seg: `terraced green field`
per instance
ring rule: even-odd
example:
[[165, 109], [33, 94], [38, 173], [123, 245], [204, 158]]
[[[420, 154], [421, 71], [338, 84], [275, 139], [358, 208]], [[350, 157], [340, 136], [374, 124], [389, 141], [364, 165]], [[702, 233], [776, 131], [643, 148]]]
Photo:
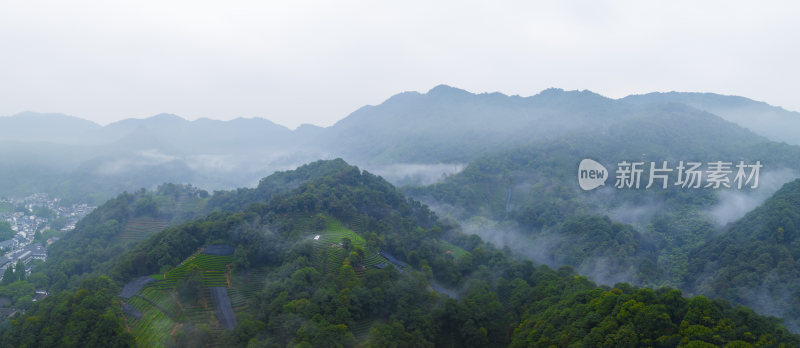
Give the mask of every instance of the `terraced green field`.
[[123, 231], [118, 237], [120, 240], [127, 241], [140, 241], [145, 239], [152, 234], [160, 231], [167, 227], [168, 223], [168, 220], [149, 217], [137, 217], [128, 221]]
[[316, 250], [314, 262], [323, 273], [330, 271], [338, 271], [348, 254], [342, 245], [342, 240], [345, 238], [349, 239], [354, 247], [365, 249], [365, 254], [360, 266], [353, 269], [358, 276], [362, 276], [369, 267], [383, 264], [389, 262], [384, 257], [378, 254], [378, 250], [367, 250], [364, 238], [346, 227], [339, 222], [333, 219], [326, 219], [326, 231], [313, 236], [314, 240], [314, 246]]
[[147, 298], [166, 314], [171, 317], [179, 321], [183, 320], [183, 315], [182, 310], [173, 296], [171, 291], [159, 290], [153, 287], [146, 287], [137, 295]]
[[198, 254], [194, 254], [178, 266], [171, 270], [163, 276], [164, 279], [151, 284], [151, 286], [160, 289], [169, 290], [174, 289], [175, 285], [186, 275], [192, 265], [197, 265], [203, 274], [203, 286], [208, 287], [217, 286], [228, 287], [226, 275], [227, 265], [232, 262], [232, 256], [227, 256]]
[[[218, 328], [218, 324], [214, 313], [214, 307], [208, 299], [210, 298], [208, 287], [228, 287], [228, 282], [226, 274], [233, 256], [210, 255], [198, 253], [188, 258], [182, 263], [165, 274], [152, 276], [156, 281], [147, 285], [134, 296], [124, 301], [143, 314], [139, 319], [127, 313], [125, 317], [131, 332], [136, 338], [137, 346], [144, 347], [162, 347], [170, 341], [170, 336], [182, 323], [207, 324], [211, 328], [212, 336], [211, 346], [218, 346], [223, 330]], [[179, 281], [184, 278], [193, 264], [201, 270], [202, 274], [204, 296], [200, 302], [192, 304], [181, 304], [176, 295], [175, 288]], [[259, 289], [257, 285], [251, 288], [244, 289], [236, 295], [241, 297], [240, 301], [255, 293]], [[254, 274], [254, 278], [260, 275]]]
[[[232, 262], [232, 255], [212, 255], [196, 253], [166, 273], [151, 276], [157, 281], [148, 284], [134, 296], [124, 301], [143, 314], [138, 319], [129, 314], [124, 315], [131, 331], [137, 338], [137, 345], [143, 347], [162, 347], [170, 342], [170, 337], [185, 324], [206, 325], [211, 328], [212, 337], [209, 346], [219, 346], [224, 332], [216, 318], [214, 306], [211, 301], [209, 287], [226, 287], [231, 304], [235, 313], [254, 311], [249, 302], [263, 287], [269, 269], [265, 268], [246, 270], [229, 275], [229, 266]], [[364, 257], [361, 263], [354, 268], [355, 273], [361, 278], [370, 267], [390, 263], [387, 259], [380, 255], [378, 250], [367, 250], [365, 238], [333, 218], [299, 214], [293, 221], [293, 229], [299, 233], [310, 234], [316, 252], [313, 260], [315, 264], [323, 273], [327, 271], [338, 271], [348, 254], [342, 245], [343, 238], [349, 239], [354, 247], [364, 249]], [[178, 300], [175, 288], [195, 264], [202, 271], [203, 289], [204, 293], [199, 302], [188, 304]], [[375, 321], [357, 322], [353, 330], [357, 337], [361, 340], [368, 336], [369, 330]], [[365, 221], [356, 225], [366, 225]]]
[[131, 316], [127, 315], [126, 319], [133, 335], [135, 336], [137, 345], [141, 347], [163, 347], [164, 343], [168, 341], [168, 336], [177, 323], [161, 310], [147, 301], [137, 296], [135, 296], [125, 301], [143, 314], [140, 319], [136, 319]]
[[368, 223], [367, 218], [366, 218], [362, 216], [357, 216], [353, 221], [350, 226], [350, 228], [354, 231], [358, 233], [366, 233], [367, 231], [367, 227]]
[[235, 311], [248, 310], [248, 301], [253, 298], [257, 293], [263, 289], [268, 270], [264, 269], [249, 269], [245, 271], [236, 273], [231, 276], [232, 287], [228, 289], [228, 294]]
[[448, 242], [443, 240], [439, 240], [440, 244], [440, 249], [444, 252], [450, 254], [455, 258], [456, 258], [469, 254], [467, 251], [459, 247]]

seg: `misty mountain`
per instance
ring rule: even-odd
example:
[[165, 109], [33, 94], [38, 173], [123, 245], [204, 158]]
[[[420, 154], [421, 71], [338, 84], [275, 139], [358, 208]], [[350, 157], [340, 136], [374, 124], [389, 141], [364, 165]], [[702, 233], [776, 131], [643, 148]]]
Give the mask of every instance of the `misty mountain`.
[[[610, 285], [623, 281], [654, 286], [673, 285], [692, 293], [722, 298], [753, 307], [761, 313], [785, 317], [792, 330], [797, 330], [800, 311], [794, 291], [796, 277], [793, 229], [797, 224], [796, 197], [792, 196], [800, 182], [789, 183], [753, 213], [745, 214], [769, 197], [785, 183], [800, 177], [800, 146], [777, 143], [716, 115], [680, 103], [648, 104], [641, 117], [618, 123], [606, 131], [577, 132], [516, 149], [484, 155], [473, 161], [461, 172], [430, 186], [404, 188], [404, 192], [428, 204], [439, 214], [458, 222], [466, 232], [551, 266], [571, 265], [594, 281]], [[754, 190], [657, 188], [635, 190], [614, 188], [614, 173], [620, 161], [669, 162], [672, 166], [681, 161], [700, 161], [761, 162], [760, 187]], [[604, 187], [588, 192], [579, 189], [576, 178], [576, 166], [584, 158], [596, 159], [607, 168], [611, 177]], [[737, 220], [731, 227], [724, 227], [725, 222]], [[675, 173], [671, 173], [671, 183], [676, 181]]]
[[[0, 328], [0, 346], [195, 346], [224, 347], [345, 346], [386, 347], [401, 341], [415, 347], [639, 346], [750, 346], [765, 342], [779, 346], [798, 346], [800, 339], [774, 318], [761, 316], [746, 307], [734, 307], [723, 300], [683, 296], [680, 290], [666, 287], [655, 290], [621, 283], [613, 287], [599, 286], [565, 266], [555, 270], [514, 256], [439, 220], [426, 206], [406, 197], [386, 180], [337, 159], [312, 163], [261, 179], [258, 187], [216, 193], [211, 197], [191, 187], [164, 184], [157, 192], [124, 193], [102, 205], [84, 219], [54, 247], [52, 257], [30, 275], [30, 281], [54, 291]], [[629, 229], [611, 225], [608, 232], [629, 235]], [[24, 293], [27, 279], [7, 286]], [[590, 218], [576, 225], [590, 225], [603, 222]]]
[[[188, 121], [174, 115], [163, 114], [145, 119], [129, 119], [113, 123], [103, 127], [91, 123], [89, 128], [82, 120], [62, 115], [41, 115], [29, 113], [0, 119], [5, 122], [14, 121], [28, 132], [0, 133], [0, 143], [5, 144], [0, 150], [0, 160], [7, 169], [0, 176], [5, 178], [0, 185], [0, 190], [9, 195], [23, 195], [42, 191], [65, 197], [98, 197], [100, 203], [115, 192], [153, 186], [166, 182], [196, 183], [210, 188], [226, 188], [255, 183], [257, 179], [275, 170], [291, 167], [300, 153], [290, 142], [291, 130], [264, 119], [238, 119], [227, 121], [203, 119]], [[286, 164], [287, 151], [292, 151], [291, 164]], [[78, 126], [67, 126], [71, 121]]]
[[80, 143], [80, 136], [87, 133], [101, 129], [101, 126], [93, 122], [75, 117], [56, 113], [45, 113], [23, 112], [12, 116], [0, 117], [0, 140], [7, 141], [42, 142], [48, 142], [64, 144]]
[[800, 255], [800, 179], [786, 184], [764, 203], [728, 227], [722, 232], [693, 250], [690, 255], [689, 272], [692, 276], [687, 279], [687, 288], [694, 292], [728, 299], [734, 303], [750, 306], [762, 313], [788, 319], [786, 325], [795, 331], [800, 328]]
[[[715, 235], [723, 222], [736, 220], [775, 191], [784, 183], [800, 176], [800, 147], [771, 141], [720, 117], [682, 104], [653, 104], [644, 109], [645, 116], [619, 123], [605, 131], [578, 132], [517, 149], [485, 155], [473, 161], [461, 172], [430, 186], [404, 188], [404, 192], [428, 204], [438, 213], [459, 222], [470, 233], [551, 266], [571, 265], [594, 280], [609, 285], [622, 281], [658, 286], [664, 284], [681, 285], [686, 277], [695, 273], [687, 268], [688, 254]], [[622, 161], [667, 162], [673, 168], [681, 161], [720, 161], [762, 163], [760, 188], [751, 190], [721, 189], [692, 189], [677, 187], [644, 189], [650, 167], [644, 169], [641, 189], [619, 189], [614, 187], [617, 164]], [[592, 158], [602, 163], [610, 172], [605, 187], [587, 192], [579, 189], [576, 177], [577, 164], [584, 158]], [[670, 183], [676, 182], [676, 172], [671, 172]]]
[[329, 128], [314, 144], [325, 144], [337, 150], [337, 154], [360, 162], [375, 163], [415, 163], [464, 162], [486, 152], [508, 149], [574, 131], [606, 128], [610, 122], [617, 122], [634, 116], [635, 107], [586, 91], [564, 91], [560, 89], [549, 89], [530, 97], [508, 96], [498, 93], [473, 94], [463, 90], [440, 84], [426, 93], [408, 92], [395, 95], [380, 105], [363, 107]]
[[[151, 188], [166, 181], [189, 183], [209, 189], [224, 189], [255, 185], [259, 179], [277, 170], [285, 170], [313, 160], [341, 157], [381, 175], [398, 184], [430, 184], [461, 170], [465, 164], [484, 155], [536, 144], [566, 136], [581, 134], [591, 137], [612, 132], [627, 123], [645, 122], [655, 114], [684, 113], [680, 107], [666, 108], [660, 95], [634, 96], [617, 101], [591, 92], [549, 89], [531, 97], [509, 96], [498, 93], [475, 94], [441, 84], [426, 93], [408, 92], [395, 95], [379, 105], [362, 107], [330, 127], [307, 125], [291, 130], [261, 118], [240, 118], [229, 121], [203, 119], [188, 121], [175, 115], [163, 114], [143, 119], [126, 119], [103, 127], [62, 115], [23, 114], [0, 119], [5, 122], [25, 120], [34, 131], [0, 133], [0, 142], [14, 142], [0, 152], [0, 160], [9, 167], [8, 181], [0, 184], [1, 191], [27, 193], [42, 191], [66, 193], [68, 197], [89, 195], [105, 199], [122, 190], [135, 190], [142, 186]], [[718, 125], [682, 123], [684, 133], [699, 128], [710, 132]], [[652, 130], [648, 139], [656, 143], [665, 139], [659, 129], [643, 127]], [[759, 142], [764, 139], [743, 133], [738, 135], [743, 143]], [[740, 105], [743, 114], [755, 102], [729, 103], [731, 110]], [[724, 126], [716, 133], [704, 133], [712, 137], [725, 136]], [[643, 143], [634, 152], [645, 151], [654, 144]], [[37, 132], [45, 136], [24, 137], [17, 135]], [[50, 126], [75, 123], [61, 128]], [[695, 140], [683, 137], [690, 144], [695, 144]]]
[[633, 103], [660, 103], [669, 102], [686, 104], [715, 114], [727, 120], [738, 124], [772, 140], [785, 142], [796, 145], [800, 144], [800, 137], [797, 132], [800, 128], [800, 113], [773, 106], [765, 103], [738, 96], [728, 96], [711, 93], [683, 93], [677, 92], [661, 93], [655, 92], [650, 94], [628, 96], [620, 100]]
[[[161, 114], [145, 119], [128, 119], [110, 124], [94, 134], [88, 134], [87, 138], [100, 144], [110, 144], [114, 146], [124, 147], [124, 145], [135, 146], [141, 149], [153, 148], [176, 154], [197, 154], [217, 151], [223, 153], [232, 152], [240, 152], [245, 149], [264, 147], [274, 148], [278, 145], [281, 149], [287, 147], [284, 143], [290, 139], [292, 133], [289, 129], [262, 118], [255, 118], [251, 119], [239, 118], [229, 121], [221, 121], [206, 119], [200, 119], [193, 121], [188, 121], [175, 115], [167, 114]], [[152, 143], [147, 137], [159, 139], [159, 143]], [[141, 137], [145, 138], [137, 142]]]
[[650, 190], [621, 191], [612, 189], [613, 182], [609, 180], [604, 188], [597, 191], [583, 192], [579, 190], [576, 179], [577, 164], [584, 158], [592, 158], [600, 162], [613, 173], [619, 161], [669, 162], [674, 165], [679, 161], [744, 161], [750, 164], [760, 160], [764, 165], [763, 172], [785, 170], [800, 171], [800, 147], [773, 142], [718, 116], [680, 104], [653, 104], [643, 109], [640, 117], [615, 124], [607, 130], [592, 132], [576, 132], [549, 140], [541, 140], [531, 145], [484, 155], [474, 160], [461, 172], [431, 186], [405, 189], [415, 195], [426, 195], [434, 199], [444, 199], [443, 203], [453, 204], [461, 209], [461, 218], [477, 214], [493, 218], [500, 218], [508, 214], [510, 209], [523, 205], [531, 187], [549, 190], [559, 189], [572, 194], [582, 194], [584, 199], [603, 194], [602, 200], [608, 204], [607, 191], [626, 196], [663, 196], [671, 193], [707, 195], [714, 192], [707, 190], [678, 190], [661, 192]]
[[[176, 179], [175, 168], [188, 168], [182, 181], [213, 189], [252, 185], [260, 178], [276, 170], [293, 168], [301, 163], [320, 158], [344, 157], [387, 176], [397, 182], [428, 183], [436, 180], [444, 173], [457, 171], [466, 162], [483, 153], [510, 148], [571, 131], [603, 128], [606, 121], [633, 117], [629, 106], [590, 92], [567, 92], [553, 88], [531, 97], [506, 96], [498, 93], [477, 95], [447, 86], [439, 86], [426, 93], [409, 92], [396, 95], [380, 105], [363, 107], [327, 129], [306, 124], [293, 131], [264, 119], [237, 119], [230, 121], [197, 120], [187, 121], [175, 115], [163, 114], [144, 119], [127, 119], [104, 126], [50, 129], [42, 134], [60, 134], [47, 138], [52, 144], [42, 144], [21, 156], [16, 153], [0, 154], [0, 161], [15, 167], [20, 157], [35, 164], [42, 171], [73, 178], [59, 183], [38, 175], [15, 178], [16, 186], [1, 188], [8, 190], [23, 187], [27, 191], [41, 191], [63, 186], [60, 192], [70, 192], [72, 186], [92, 187], [106, 197], [121, 189], [135, 190], [134, 182], [121, 176], [139, 171], [131, 165], [145, 165], [150, 169], [147, 174], [139, 175], [136, 184], [150, 181], [148, 187]], [[36, 139], [0, 135], [0, 140], [31, 141]], [[68, 143], [75, 156], [60, 156]], [[73, 120], [66, 116], [51, 116], [63, 118], [57, 124]], [[47, 129], [47, 123], [36, 125]], [[15, 149], [30, 146], [14, 145]]]

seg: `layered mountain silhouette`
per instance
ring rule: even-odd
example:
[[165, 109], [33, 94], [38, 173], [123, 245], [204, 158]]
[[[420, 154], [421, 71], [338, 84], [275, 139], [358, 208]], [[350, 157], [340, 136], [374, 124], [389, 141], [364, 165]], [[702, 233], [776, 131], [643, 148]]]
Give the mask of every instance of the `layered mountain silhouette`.
[[[397, 164], [464, 164], [482, 155], [538, 143], [566, 135], [587, 132], [603, 134], [627, 122], [675, 112], [700, 114], [705, 111], [740, 125], [772, 140], [793, 142], [789, 130], [797, 128], [798, 114], [740, 97], [729, 97], [711, 94], [657, 93], [614, 100], [589, 91], [569, 91], [549, 89], [531, 97], [509, 96], [499, 93], [476, 94], [441, 84], [426, 93], [408, 92], [395, 95], [379, 105], [362, 107], [330, 127], [307, 125], [291, 130], [262, 118], [239, 118], [229, 121], [202, 119], [188, 121], [175, 115], [163, 114], [143, 119], [128, 119], [103, 126], [71, 116], [28, 112], [0, 118], [0, 160], [7, 164], [10, 173], [3, 174], [8, 192], [21, 194], [64, 186], [50, 175], [73, 174], [76, 179], [86, 178], [97, 185], [100, 196], [109, 197], [121, 189], [135, 190], [134, 185], [153, 186], [165, 181], [185, 176], [201, 186], [214, 189], [254, 185], [258, 179], [276, 170], [293, 168], [300, 164], [317, 159], [341, 157], [386, 176], [399, 171]], [[135, 183], [122, 184], [114, 175], [138, 171], [132, 164], [153, 169], [164, 165], [167, 171], [151, 170], [136, 175]], [[686, 109], [655, 107], [668, 103], [686, 105]], [[162, 176], [159, 172], [174, 173], [177, 167], [182, 173]]]

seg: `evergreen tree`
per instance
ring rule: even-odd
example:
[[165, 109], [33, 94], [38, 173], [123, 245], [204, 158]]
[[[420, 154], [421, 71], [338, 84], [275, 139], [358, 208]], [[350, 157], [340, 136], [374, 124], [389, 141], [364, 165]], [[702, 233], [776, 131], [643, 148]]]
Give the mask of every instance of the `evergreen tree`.
[[3, 285], [8, 285], [12, 283], [17, 280], [17, 278], [14, 272], [14, 270], [13, 265], [9, 265], [6, 269], [3, 275], [2, 282]]
[[26, 271], [24, 262], [20, 259], [17, 262], [15, 269], [16, 280], [24, 281], [26, 277]]

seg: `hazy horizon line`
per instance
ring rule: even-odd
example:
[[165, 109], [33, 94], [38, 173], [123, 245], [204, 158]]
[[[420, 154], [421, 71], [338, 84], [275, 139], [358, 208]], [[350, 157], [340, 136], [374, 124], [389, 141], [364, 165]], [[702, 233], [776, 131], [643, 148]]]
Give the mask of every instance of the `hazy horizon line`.
[[102, 122], [70, 113], [55, 111], [47, 111], [23, 110], [13, 114], [7, 115], [0, 115], [0, 118], [7, 118], [17, 116], [28, 113], [44, 115], [57, 115], [70, 117], [91, 122], [101, 127], [106, 127], [113, 124], [125, 121], [134, 120], [146, 120], [165, 115], [177, 117], [188, 122], [192, 122], [206, 120], [224, 122], [229, 122], [242, 119], [245, 120], [265, 120], [274, 124], [285, 128], [291, 131], [295, 131], [301, 127], [306, 126], [311, 126], [319, 128], [328, 128], [345, 119], [353, 113], [362, 108], [378, 106], [398, 95], [409, 93], [416, 93], [422, 95], [426, 95], [435, 89], [443, 86], [449, 88], [466, 92], [472, 95], [478, 95], [499, 94], [508, 97], [515, 97], [528, 98], [540, 95], [545, 91], [554, 90], [560, 90], [566, 92], [590, 92], [612, 100], [618, 101], [633, 96], [639, 96], [656, 93], [666, 94], [671, 93], [702, 94], [711, 94], [726, 97], [738, 97], [761, 103], [790, 112], [798, 113], [798, 111], [787, 109], [781, 106], [764, 101], [752, 99], [746, 96], [709, 92], [663, 91], [653, 91], [629, 94], [625, 96], [617, 98], [609, 97], [603, 94], [587, 89], [580, 89], [566, 90], [562, 88], [552, 87], [544, 89], [535, 94], [524, 96], [517, 94], [509, 94], [499, 91], [487, 92], [476, 92], [446, 84], [438, 84], [425, 92], [415, 91], [406, 91], [398, 92], [386, 98], [380, 104], [364, 104], [328, 125], [320, 125], [308, 122], [301, 122], [294, 128], [263, 116], [239, 116], [226, 118], [198, 117], [189, 117], [175, 113], [169, 112], [160, 112], [147, 116], [134, 116], [121, 118], [107, 122]]

